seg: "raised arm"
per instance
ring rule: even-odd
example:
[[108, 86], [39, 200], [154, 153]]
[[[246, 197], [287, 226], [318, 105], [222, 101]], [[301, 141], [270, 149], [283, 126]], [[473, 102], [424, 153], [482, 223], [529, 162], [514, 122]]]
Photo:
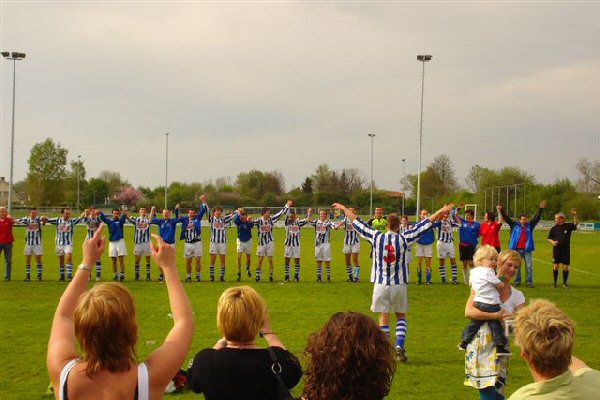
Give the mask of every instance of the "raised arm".
[[502, 225], [504, 221], [504, 219], [503, 215], [500, 211], [498, 207], [501, 207], [499, 206], [496, 207], [498, 212], [497, 214], [498, 216], [498, 220], [497, 220], [500, 225]]
[[293, 203], [292, 199], [288, 200], [283, 208], [275, 214], [270, 217], [272, 218], [270, 218], [273, 223], [278, 221], [283, 214], [287, 212]]
[[501, 218], [508, 224], [511, 229], [512, 229], [515, 224], [513, 220], [507, 215], [502, 205], [497, 205], [497, 209]]
[[541, 218], [541, 215], [544, 209], [546, 208], [547, 204], [546, 200], [542, 200], [537, 211], [534, 215], [530, 222], [530, 226], [532, 231], [539, 222]]
[[453, 221], [460, 226], [460, 225], [463, 221], [459, 214], [458, 214], [460, 209], [464, 208], [464, 203], [460, 203], [455, 209], [451, 211], [451, 216]]
[[450, 203], [445, 205], [434, 213], [429, 218], [430, 221], [434, 222], [441, 219], [442, 215], [447, 212], [450, 212], [454, 207], [454, 203]]
[[76, 340], [74, 331], [73, 316], [78, 300], [81, 295], [86, 290], [89, 280], [91, 269], [104, 250], [106, 240], [102, 234], [104, 224], [100, 224], [92, 239], [86, 239], [83, 244], [83, 256], [82, 265], [71, 282], [67, 287], [60, 300], [54, 316], [50, 336], [48, 343], [47, 360], [47, 366], [56, 394], [58, 390], [60, 372], [65, 364], [72, 359], [77, 357], [76, 346]]
[[577, 209], [572, 207], [571, 212], [573, 219], [573, 224], [574, 224], [576, 228], [579, 223], [578, 215], [577, 213]]
[[167, 335], [163, 344], [149, 355], [145, 362], [149, 371], [151, 391], [155, 393], [161, 393], [169, 382], [180, 368], [189, 349], [193, 333], [194, 325], [191, 305], [179, 278], [175, 260], [175, 249], [165, 243], [159, 235], [152, 234], [157, 244], [151, 243], [151, 250], [153, 258], [162, 269], [165, 275], [165, 279], [174, 325]]

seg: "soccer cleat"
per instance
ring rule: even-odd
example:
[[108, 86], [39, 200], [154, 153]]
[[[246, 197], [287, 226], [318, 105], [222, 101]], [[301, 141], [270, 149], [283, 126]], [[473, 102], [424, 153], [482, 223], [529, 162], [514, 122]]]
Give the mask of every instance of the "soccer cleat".
[[241, 273], [238, 273], [237, 276], [237, 282], [240, 282], [241, 280]]
[[27, 276], [24, 281], [26, 282], [30, 282], [30, 276]]
[[72, 276], [68, 276], [67, 278], [67, 282], [71, 282], [72, 280]]
[[61, 275], [58, 281], [60, 282], [64, 282], [65, 280], [65, 279], [64, 275]]
[[327, 282], [331, 283], [329, 282], [331, 282], [331, 278], [328, 276], [327, 278]]
[[223, 276], [221, 276], [219, 280], [221, 282], [225, 282], [225, 280]]
[[135, 281], [139, 281], [140, 277], [139, 274], [135, 274]]
[[300, 278], [299, 280], [299, 275], [297, 274], [295, 274], [294, 279], [295, 282], [299, 282]]
[[146, 281], [151, 281], [151, 276], [152, 275], [148, 274], [146, 276]]
[[417, 284], [420, 285], [422, 284], [422, 281], [420, 280], [418, 280]]
[[119, 281], [122, 282], [124, 281], [124, 276], [120, 276]]
[[211, 275], [210, 277], [210, 281], [213, 282], [214, 282], [214, 278], [215, 280], [214, 276]]
[[322, 278], [319, 276], [318, 276], [316, 281], [318, 282], [322, 282]]
[[408, 359], [406, 355], [405, 349], [402, 349], [404, 348], [398, 346], [397, 348], [396, 346], [396, 357], [397, 361], [403, 362], [407, 362]]
[[273, 282], [273, 276], [270, 276], [269, 279], [270, 282]]
[[528, 283], [527, 282], [526, 287], [531, 288], [533, 288], [534, 287], [532, 283]]
[[454, 285], [455, 285], [459, 283], [457, 280], [453, 280], [452, 283]]
[[511, 353], [509, 348], [507, 347], [509, 346], [497, 346], [496, 349], [496, 356], [511, 356]]
[[246, 268], [246, 273], [249, 278], [253, 275], [252, 274], [251, 271], [249, 267]]
[[431, 282], [426, 282], [426, 285], [431, 285]]
[[95, 279], [96, 279], [97, 282], [101, 280], [101, 276], [99, 275], [97, 275]]
[[4, 277], [4, 281], [8, 282], [9, 281], [12, 279], [9, 277]]
[[[557, 289], [555, 288], [557, 288], [557, 284], [555, 282], [553, 285], [553, 288]], [[563, 284], [563, 286], [564, 286], [564, 285]]]
[[569, 285], [565, 283], [564, 285], [563, 283], [563, 288], [567, 289], [568, 287], [569, 289]]
[[441, 283], [442, 281], [442, 284], [447, 284], [447, 280], [446, 279], [442, 279]]
[[284, 277], [284, 282], [289, 282], [290, 278], [289, 274], [286, 274]]
[[41, 282], [42, 281], [42, 277], [40, 274], [37, 278], [39, 282], [40, 281]]
[[258, 282], [260, 281], [260, 276], [257, 274], [255, 277], [255, 281]]
[[160, 283], [164, 282], [164, 275], [160, 274], [158, 280], [156, 281]]
[[113, 278], [113, 281], [118, 281], [118, 276], [115, 275]]
[[192, 282], [191, 277], [186, 277], [185, 282], [191, 282], [191, 280]]
[[468, 345], [467, 342], [463, 341], [462, 341], [458, 344], [457, 348], [462, 351], [466, 351], [467, 345]]

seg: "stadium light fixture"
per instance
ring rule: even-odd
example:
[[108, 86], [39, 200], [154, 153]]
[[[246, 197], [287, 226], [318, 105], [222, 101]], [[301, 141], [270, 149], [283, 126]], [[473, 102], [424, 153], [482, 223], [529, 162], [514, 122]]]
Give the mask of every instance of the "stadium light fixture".
[[403, 168], [403, 177], [401, 182], [402, 202], [401, 215], [404, 215], [405, 213], [405, 187], [404, 182], [406, 174], [405, 173], [405, 158], [401, 159]]
[[423, 120], [424, 93], [424, 85], [425, 67], [425, 63], [430, 61], [432, 59], [432, 55], [417, 55], [417, 60], [422, 63], [422, 81], [421, 104], [419, 136], [418, 163], [417, 180], [416, 213], [416, 220], [419, 221], [420, 206], [420, 190], [421, 176], [422, 154], [422, 142]]
[[13, 61], [13, 93], [12, 116], [11, 139], [10, 161], [9, 184], [9, 190], [7, 202], [8, 213], [10, 214], [12, 209], [13, 185], [14, 156], [14, 143], [15, 121], [15, 104], [16, 82], [16, 61], [24, 59], [26, 55], [25, 53], [15, 52], [10, 53], [8, 52], [1, 52], [2, 56], [7, 59]]
[[368, 135], [371, 139], [371, 164], [370, 193], [370, 213], [369, 217], [372, 217], [373, 213], [372, 214], [373, 208], [373, 145], [375, 134], [368, 134]]

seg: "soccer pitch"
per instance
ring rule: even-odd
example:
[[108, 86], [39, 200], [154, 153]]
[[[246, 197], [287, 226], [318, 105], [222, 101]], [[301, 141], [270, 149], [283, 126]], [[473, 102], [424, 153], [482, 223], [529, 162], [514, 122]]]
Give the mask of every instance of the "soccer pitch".
[[[438, 261], [434, 258], [432, 265], [434, 285], [416, 286], [416, 263], [411, 264], [411, 281], [409, 288], [408, 330], [406, 348], [409, 362], [398, 365], [389, 399], [453, 399], [478, 398], [476, 389], [463, 386], [464, 370], [464, 354], [455, 348], [465, 325], [464, 306], [469, 290], [465, 285], [441, 285], [439, 276]], [[30, 399], [43, 397], [49, 382], [45, 361], [47, 341], [54, 311], [66, 284], [58, 281], [58, 259], [54, 254], [54, 228], [46, 225], [43, 229], [44, 241], [44, 282], [36, 282], [34, 261], [31, 282], [24, 283], [23, 228], [14, 227], [13, 270], [12, 281], [0, 283], [0, 399]], [[278, 227], [275, 231], [275, 282], [270, 283], [266, 274], [267, 260], [263, 266], [263, 282], [257, 283], [243, 275], [241, 284], [253, 285], [268, 302], [271, 325], [288, 348], [304, 362], [302, 352], [309, 334], [319, 328], [336, 311], [359, 311], [375, 317], [369, 310], [372, 288], [369, 282], [370, 264], [368, 243], [361, 241], [361, 283], [347, 283], [342, 247], [343, 231], [332, 231], [332, 283], [316, 283], [314, 255], [314, 229], [302, 229], [301, 283], [283, 283], [283, 248], [284, 230]], [[600, 313], [597, 308], [600, 285], [600, 271], [597, 267], [600, 259], [600, 233], [575, 232], [572, 238], [572, 269], [569, 289], [552, 289], [551, 245], [546, 241], [547, 231], [535, 231], [536, 249], [534, 253], [534, 288], [522, 288], [527, 299], [546, 298], [553, 301], [573, 318], [577, 325], [575, 353], [593, 368], [600, 369], [600, 347], [597, 336], [600, 326]], [[135, 296], [140, 335], [137, 352], [141, 361], [161, 343], [172, 324], [165, 285], [155, 282], [158, 274], [156, 264], [151, 265], [153, 282], [134, 282], [133, 228], [124, 230], [129, 254], [126, 258], [126, 285]], [[183, 283], [191, 300], [196, 319], [194, 338], [187, 359], [203, 348], [212, 346], [219, 337], [215, 319], [217, 299], [225, 288], [237, 285], [237, 260], [235, 250], [235, 229], [228, 230], [229, 252], [227, 256], [226, 283], [208, 282], [208, 229], [203, 227], [204, 256], [202, 262], [202, 282]], [[513, 356], [509, 368], [508, 395], [532, 380], [526, 365], [518, 356], [518, 348], [512, 343]], [[79, 225], [75, 231], [74, 266], [81, 262], [81, 244], [87, 229]], [[182, 281], [185, 277], [185, 263], [183, 257], [183, 242], [177, 242], [178, 265]], [[103, 281], [113, 279], [110, 261], [105, 251], [103, 261]], [[182, 399], [203, 398], [190, 392], [176, 397]], [[501, 232], [501, 245], [507, 246], [507, 230]], [[252, 270], [254, 275], [257, 258], [252, 256]], [[141, 262], [141, 276], [145, 278], [145, 263]], [[302, 382], [293, 392], [296, 397], [301, 391]], [[332, 356], [336, 357], [336, 350], [331, 348]], [[217, 260], [216, 269], [218, 277], [219, 264]]]

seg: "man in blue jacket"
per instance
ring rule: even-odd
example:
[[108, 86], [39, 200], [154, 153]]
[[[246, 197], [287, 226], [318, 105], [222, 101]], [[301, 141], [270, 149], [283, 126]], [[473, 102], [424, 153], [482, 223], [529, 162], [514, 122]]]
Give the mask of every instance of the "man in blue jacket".
[[[509, 249], [517, 251], [525, 262], [526, 272], [526, 283], [527, 287], [533, 287], [532, 253], [535, 249], [533, 236], [533, 232], [540, 219], [542, 211], [546, 208], [547, 203], [545, 199], [540, 204], [538, 210], [529, 222], [526, 214], [520, 214], [518, 223], [510, 219], [500, 204], [499, 210], [505, 221], [510, 227]], [[519, 286], [521, 282], [521, 266], [519, 266], [515, 280], [515, 285]]]

